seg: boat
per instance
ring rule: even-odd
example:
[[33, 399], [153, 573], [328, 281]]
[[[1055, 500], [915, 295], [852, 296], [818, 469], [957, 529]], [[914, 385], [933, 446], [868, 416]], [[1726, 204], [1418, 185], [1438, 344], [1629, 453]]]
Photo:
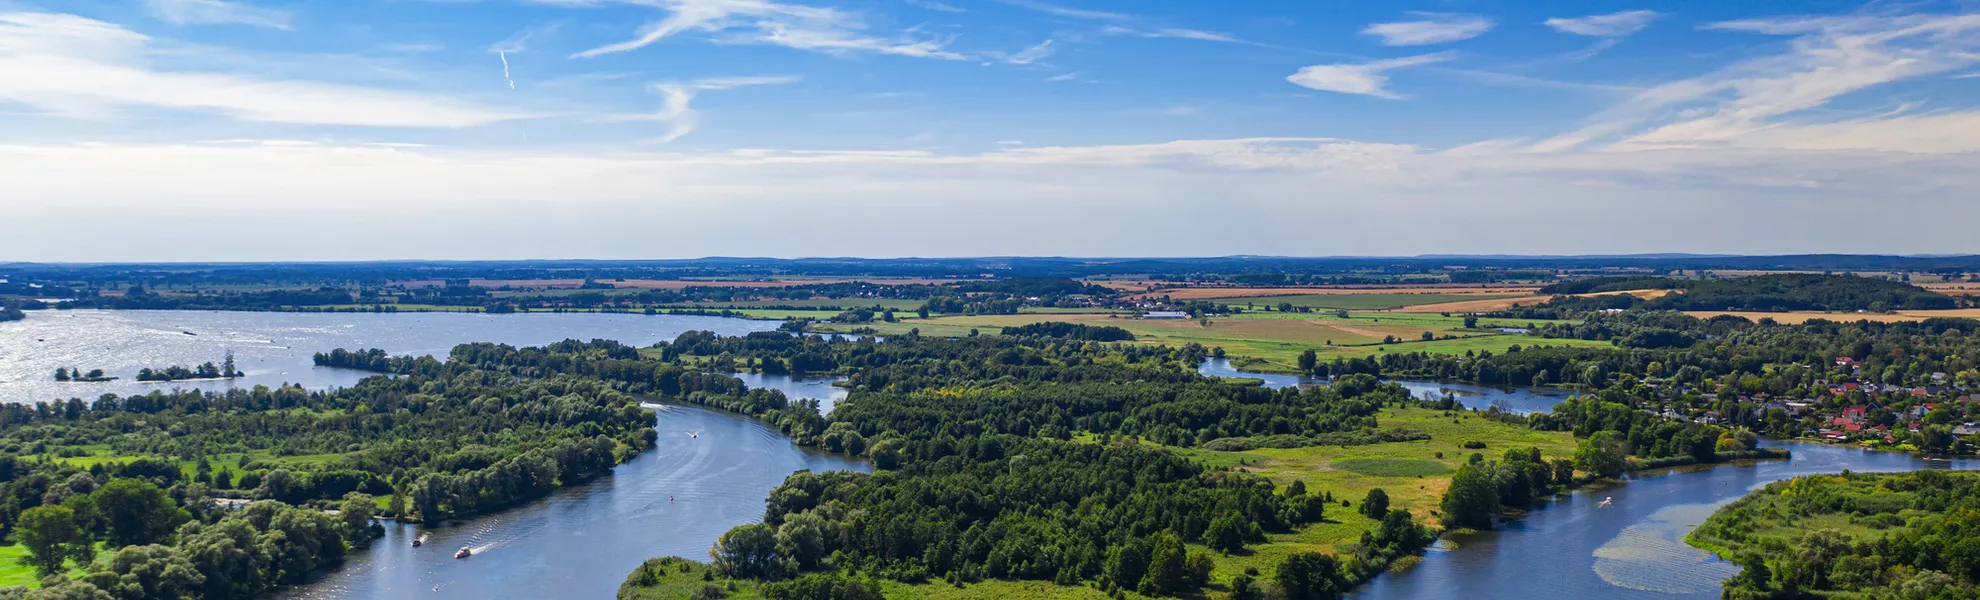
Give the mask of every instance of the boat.
[[411, 546], [416, 548], [423, 546], [423, 540], [419, 538], [414, 538], [411, 542]]
[[455, 554], [455, 558], [460, 559], [468, 558], [472, 553], [469, 547], [463, 547]]

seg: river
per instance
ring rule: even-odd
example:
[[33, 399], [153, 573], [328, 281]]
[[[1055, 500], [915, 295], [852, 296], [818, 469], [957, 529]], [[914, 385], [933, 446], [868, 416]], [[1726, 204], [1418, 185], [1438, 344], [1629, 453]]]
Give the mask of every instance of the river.
[[[1552, 407], [1571, 396], [1571, 392], [1547, 388], [1518, 387], [1514, 388], [1496, 388], [1458, 383], [1421, 380], [1392, 380], [1418, 397], [1432, 400], [1451, 395], [1463, 407], [1481, 409], [1497, 406], [1503, 411], [1521, 414], [1550, 411]], [[1200, 374], [1214, 377], [1259, 379], [1267, 388], [1278, 389], [1302, 385], [1326, 384], [1327, 379], [1293, 375], [1245, 372], [1235, 366], [1227, 359], [1212, 358], [1201, 363], [1198, 370]]]
[[[387, 600], [417, 598], [608, 598], [642, 560], [670, 554], [705, 560], [708, 547], [726, 529], [760, 520], [768, 492], [796, 470], [871, 470], [865, 462], [799, 448], [773, 428], [733, 414], [688, 406], [668, 406], [657, 411], [658, 447], [618, 467], [609, 475], [501, 513], [428, 526], [387, 523], [387, 535], [314, 583], [282, 592], [277, 597], [301, 600]], [[178, 388], [218, 391], [235, 386], [296, 383], [318, 390], [353, 384], [372, 373], [312, 366], [311, 355], [336, 348], [381, 348], [396, 354], [444, 355], [457, 343], [484, 341], [534, 346], [566, 339], [612, 339], [640, 347], [696, 329], [732, 335], [775, 329], [777, 322], [691, 316], [577, 313], [494, 315], [447, 313], [303, 313], [75, 310], [30, 312], [27, 320], [0, 324], [0, 401], [21, 402]], [[149, 384], [130, 380], [136, 369], [219, 360], [230, 349], [247, 376], [237, 380]], [[826, 412], [847, 393], [827, 379], [742, 374], [748, 386], [779, 389], [794, 399], [818, 399]], [[55, 367], [102, 368], [125, 379], [103, 383], [59, 383], [51, 379]], [[465, 546], [476, 550], [470, 559], [453, 559], [454, 551]], [[415, 550], [410, 539], [424, 535], [427, 543]]]
[[[1794, 452], [1791, 460], [1748, 461], [1737, 464], [1662, 470], [1635, 474], [1622, 484], [1581, 490], [1529, 512], [1521, 519], [1502, 521], [1494, 531], [1446, 536], [1419, 564], [1403, 572], [1384, 574], [1348, 596], [1354, 600], [1578, 600], [1584, 598], [1627, 600], [1709, 600], [1719, 598], [1722, 580], [1738, 571], [1736, 566], [1686, 544], [1682, 538], [1719, 508], [1768, 483], [1794, 477], [1843, 471], [1888, 472], [1928, 469], [1980, 469], [1980, 460], [1935, 460], [1904, 454], [1810, 443], [1765, 441], [1762, 446], [1786, 448]], [[1438, 382], [1398, 381], [1417, 394], [1435, 398], [1451, 392], [1468, 407], [1481, 408], [1497, 403], [1519, 412], [1544, 412], [1568, 394], [1554, 390], [1523, 388], [1504, 390]], [[1324, 382], [1290, 376], [1242, 372], [1224, 361], [1211, 360], [1199, 367], [1206, 376], [1257, 378], [1274, 388]]]
[[[386, 536], [367, 550], [354, 553], [344, 566], [315, 583], [276, 597], [298, 600], [346, 600], [542, 598], [611, 598], [626, 576], [647, 558], [676, 555], [704, 561], [711, 543], [730, 527], [760, 521], [768, 492], [795, 471], [870, 470], [864, 462], [801, 449], [772, 427], [733, 414], [688, 406], [669, 406], [658, 411], [659, 447], [617, 467], [611, 475], [553, 493], [550, 497], [495, 514], [433, 527], [388, 523]], [[475, 550], [468, 559], [451, 558], [461, 546]], [[418, 534], [427, 536], [423, 547], [412, 548], [409, 541]]]

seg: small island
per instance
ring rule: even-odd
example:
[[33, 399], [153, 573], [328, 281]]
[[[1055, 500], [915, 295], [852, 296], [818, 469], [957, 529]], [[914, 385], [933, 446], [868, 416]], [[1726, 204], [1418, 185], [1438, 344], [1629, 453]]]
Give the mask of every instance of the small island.
[[240, 377], [244, 375], [236, 367], [233, 355], [230, 351], [219, 366], [210, 361], [191, 368], [176, 365], [160, 369], [144, 368], [137, 374], [136, 379], [143, 382], [162, 382], [209, 379], [230, 379]]
[[1772, 483], [1717, 511], [1687, 538], [1688, 542], [1741, 565], [1742, 571], [1725, 582], [1724, 597], [1730, 599], [1825, 597], [1850, 598], [1972, 598], [1980, 594], [1980, 537], [1973, 526], [1980, 504], [1980, 474], [1926, 470], [1907, 473], [1816, 475]]
[[70, 367], [71, 368], [58, 368], [54, 375], [54, 379], [59, 382], [105, 382], [119, 379], [116, 377], [106, 375], [102, 369], [93, 369], [85, 373], [82, 369]]

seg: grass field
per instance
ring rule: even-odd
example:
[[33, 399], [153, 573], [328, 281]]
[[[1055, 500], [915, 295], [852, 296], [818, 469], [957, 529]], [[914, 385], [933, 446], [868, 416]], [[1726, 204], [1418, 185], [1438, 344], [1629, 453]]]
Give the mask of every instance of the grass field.
[[[40, 588], [41, 579], [34, 569], [21, 563], [21, 559], [27, 556], [27, 548], [10, 540], [5, 544], [0, 546], [0, 588], [23, 586], [33, 588]], [[110, 554], [103, 549], [103, 544], [98, 542], [97, 562], [107, 560]], [[82, 572], [81, 566], [72, 563], [67, 575], [72, 578], [80, 576]]]
[[[216, 471], [224, 467], [238, 474], [240, 461], [244, 455], [247, 462], [264, 461], [280, 466], [297, 467], [320, 465], [338, 460], [342, 455], [330, 454], [279, 456], [270, 451], [258, 450], [245, 453], [221, 453], [210, 455], [209, 464]], [[90, 453], [86, 456], [53, 458], [58, 462], [84, 469], [99, 464], [130, 462], [139, 458], [160, 458], [155, 456], [118, 454], [106, 445], [88, 445], [75, 447]], [[175, 461], [189, 480], [197, 472], [197, 461], [182, 461]]]
[[1221, 304], [1262, 307], [1289, 304], [1295, 307], [1358, 310], [1391, 309], [1422, 305], [1469, 301], [1494, 300], [1525, 296], [1521, 294], [1505, 295], [1484, 295], [1425, 293], [1390, 293], [1386, 294], [1317, 294], [1236, 298], [1222, 300]]
[[[1412, 313], [1352, 313], [1346, 320], [1329, 313], [1260, 313], [1213, 317], [1208, 327], [1195, 320], [1148, 320], [1092, 314], [959, 316], [903, 320], [899, 323], [819, 324], [813, 330], [824, 332], [871, 328], [884, 337], [918, 330], [922, 336], [962, 337], [974, 330], [982, 334], [997, 334], [1002, 328], [1049, 321], [1059, 321], [1122, 327], [1137, 335], [1138, 343], [1178, 345], [1192, 343], [1224, 348], [1232, 356], [1258, 358], [1267, 362], [1263, 370], [1291, 372], [1301, 352], [1312, 348], [1323, 358], [1368, 356], [1385, 352], [1427, 352], [1458, 355], [1467, 351], [1503, 351], [1510, 346], [1559, 345], [1608, 347], [1609, 343], [1578, 340], [1548, 340], [1497, 332], [1498, 327], [1525, 327], [1536, 323], [1528, 320], [1482, 319], [1478, 329], [1464, 329], [1462, 317]], [[1420, 340], [1426, 330], [1436, 337], [1452, 336], [1456, 339]], [[1400, 338], [1402, 343], [1380, 344], [1385, 335]]]
[[[1329, 507], [1326, 521], [1293, 533], [1270, 535], [1268, 544], [1253, 547], [1250, 555], [1219, 557], [1215, 579], [1225, 581], [1247, 568], [1256, 568], [1267, 577], [1284, 557], [1296, 551], [1336, 552], [1379, 524], [1338, 503], [1345, 498], [1357, 507], [1370, 489], [1381, 488], [1390, 496], [1392, 508], [1408, 510], [1430, 525], [1440, 524], [1429, 512], [1436, 507], [1453, 471], [1475, 452], [1496, 460], [1508, 449], [1538, 447], [1547, 459], [1571, 457], [1576, 442], [1567, 432], [1544, 432], [1467, 415], [1452, 418], [1429, 409], [1390, 409], [1377, 416], [1382, 429], [1409, 429], [1429, 434], [1432, 439], [1351, 447], [1319, 447], [1223, 452], [1194, 449], [1176, 450], [1213, 466], [1236, 466], [1270, 478], [1280, 485], [1303, 480], [1310, 493], [1330, 492], [1337, 504]], [[1461, 446], [1469, 440], [1485, 443], [1484, 450], [1467, 450]]]
[[1363, 294], [1384, 295], [1414, 294], [1485, 295], [1527, 295], [1536, 293], [1538, 286], [1528, 285], [1485, 285], [1436, 283], [1432, 284], [1414, 284], [1313, 287], [1189, 287], [1151, 288], [1143, 293], [1144, 297], [1168, 297], [1176, 301], [1228, 299], [1275, 296], [1315, 295], [1359, 295]]

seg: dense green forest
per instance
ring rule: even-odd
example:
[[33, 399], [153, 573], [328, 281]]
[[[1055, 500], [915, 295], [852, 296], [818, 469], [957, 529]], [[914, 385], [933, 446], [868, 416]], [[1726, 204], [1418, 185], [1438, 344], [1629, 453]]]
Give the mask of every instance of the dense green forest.
[[1647, 310], [1780, 312], [1785, 311], [1854, 311], [1937, 310], [1959, 308], [1961, 300], [1901, 282], [1863, 277], [1807, 274], [1771, 274], [1742, 277], [1674, 282], [1675, 286], [1656, 284], [1655, 278], [1603, 278], [1543, 287], [1543, 293], [1572, 294], [1585, 287], [1590, 291], [1613, 291], [1631, 289], [1661, 289], [1675, 287], [1675, 292], [1648, 299], [1626, 294], [1580, 297], [1559, 296], [1540, 306], [1509, 312], [1509, 316], [1528, 318], [1551, 318], [1597, 310], [1642, 308]]
[[1932, 600], [1980, 597], [1980, 474], [1928, 470], [1897, 474], [1847, 473], [1804, 477], [1772, 483], [1719, 510], [1689, 536], [1688, 541], [1740, 564], [1742, 571], [1725, 582], [1724, 597], [1732, 600], [1775, 598], [1842, 598]]
[[1549, 295], [1567, 295], [1655, 289], [1672, 289], [1681, 287], [1681, 283], [1673, 279], [1654, 276], [1605, 276], [1553, 283], [1539, 288], [1538, 293]]

